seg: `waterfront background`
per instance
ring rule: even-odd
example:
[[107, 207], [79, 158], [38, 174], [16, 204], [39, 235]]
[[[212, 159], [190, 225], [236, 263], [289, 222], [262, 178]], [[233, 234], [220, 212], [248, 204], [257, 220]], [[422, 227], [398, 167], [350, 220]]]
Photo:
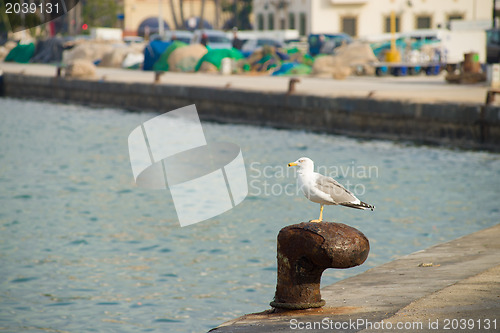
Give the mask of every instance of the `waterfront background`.
[[307, 201], [301, 194], [290, 196], [284, 191], [295, 183], [294, 172], [283, 167], [301, 156], [309, 156], [319, 166], [331, 170], [361, 170], [372, 167], [370, 175], [346, 173], [337, 178], [342, 183], [354, 184], [365, 190], [360, 199], [378, 207], [373, 213], [338, 207], [325, 207], [325, 219], [346, 223], [360, 229], [371, 241], [371, 253], [365, 264], [355, 269], [325, 271], [322, 285], [332, 283], [398, 257], [497, 224], [499, 215], [500, 159], [498, 154], [444, 149], [374, 140], [368, 141], [337, 136], [246, 126], [203, 123], [207, 141], [232, 141], [242, 148], [250, 184], [250, 196], [234, 209], [208, 221], [184, 228], [179, 227], [169, 193], [164, 191], [150, 191], [135, 187], [128, 157], [127, 138], [131, 130], [144, 121], [153, 117], [153, 113], [130, 113], [115, 109], [90, 108], [72, 105], [0, 99], [0, 260], [0, 328], [11, 332], [68, 331], [157, 331], [202, 332], [240, 315], [265, 309], [273, 298], [276, 279], [276, 236], [281, 227], [318, 217], [319, 205]]

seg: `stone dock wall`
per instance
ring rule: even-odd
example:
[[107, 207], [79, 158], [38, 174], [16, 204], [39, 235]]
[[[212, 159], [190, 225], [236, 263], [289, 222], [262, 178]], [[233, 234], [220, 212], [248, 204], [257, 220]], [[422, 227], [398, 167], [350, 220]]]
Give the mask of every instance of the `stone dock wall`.
[[368, 98], [342, 97], [327, 97], [295, 94], [289, 95], [281, 93], [159, 84], [114, 82], [108, 81], [81, 80], [8, 73], [4, 73], [0, 81], [0, 93], [8, 97], [27, 99], [40, 99], [97, 106], [104, 106], [122, 108], [132, 111], [152, 111], [161, 113], [191, 104], [196, 104], [201, 119], [221, 122], [246, 124], [291, 129], [297, 129], [367, 138], [375, 138], [408, 141], [424, 144], [442, 144], [454, 147], [500, 151], [500, 107], [453, 103], [426, 103], [424, 95], [421, 103], [409, 102], [401, 100], [383, 100]]

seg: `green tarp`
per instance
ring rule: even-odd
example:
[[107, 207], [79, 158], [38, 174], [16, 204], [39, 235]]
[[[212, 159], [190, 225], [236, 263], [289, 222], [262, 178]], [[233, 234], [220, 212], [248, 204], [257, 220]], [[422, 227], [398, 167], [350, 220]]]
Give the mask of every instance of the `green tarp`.
[[231, 49], [212, 49], [207, 52], [198, 62], [195, 68], [195, 71], [198, 71], [202, 63], [206, 61], [212, 64], [220, 71], [221, 62], [223, 58], [230, 58], [235, 60], [239, 60], [244, 58], [243, 54], [238, 50], [233, 48]]
[[33, 56], [35, 51], [35, 45], [32, 43], [28, 44], [20, 44], [11, 50], [7, 56], [4, 61], [7, 62], [28, 63]]
[[154, 63], [153, 68], [154, 71], [167, 71], [169, 70], [168, 59], [171, 53], [176, 49], [182, 47], [187, 46], [187, 44], [183, 42], [179, 41], [175, 41], [166, 48], [166, 49], [161, 55], [159, 59]]

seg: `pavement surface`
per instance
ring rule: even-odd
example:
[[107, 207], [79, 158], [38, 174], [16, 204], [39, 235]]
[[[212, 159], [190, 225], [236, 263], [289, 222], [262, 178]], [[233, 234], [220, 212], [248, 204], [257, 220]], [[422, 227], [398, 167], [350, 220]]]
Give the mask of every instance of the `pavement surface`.
[[[365, 76], [361, 77], [351, 76], [344, 80], [335, 80], [331, 78], [305, 77], [300, 77], [300, 81], [296, 86], [296, 94], [336, 97], [365, 97], [369, 95], [375, 99], [408, 100], [408, 101], [429, 103], [438, 102], [484, 104], [488, 87], [485, 83], [466, 85], [448, 84], [444, 78], [444, 74], [437, 76], [379, 77], [373, 77]], [[281, 77], [265, 75], [234, 75], [226, 76], [214, 74], [166, 72], [160, 79], [160, 84], [167, 84], [185, 86], [195, 86], [269, 92], [287, 92], [290, 77]], [[154, 72], [98, 67], [95, 80], [101, 80], [123, 82], [153, 83], [154, 77]], [[56, 67], [52, 65], [34, 64], [21, 64], [0, 62], [0, 71], [15, 73], [25, 72], [27, 75], [56, 76]]]
[[294, 332], [298, 331], [317, 332], [500, 332], [500, 224], [493, 227], [412, 254], [369, 270], [363, 273], [323, 288], [321, 293], [327, 304], [321, 309], [277, 312], [271, 310], [249, 315], [230, 321], [211, 331], [216, 333], [263, 332]]

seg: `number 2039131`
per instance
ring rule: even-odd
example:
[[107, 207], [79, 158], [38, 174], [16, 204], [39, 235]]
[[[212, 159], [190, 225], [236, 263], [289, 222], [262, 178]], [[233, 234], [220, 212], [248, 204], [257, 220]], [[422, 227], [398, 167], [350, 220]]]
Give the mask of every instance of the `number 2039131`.
[[470, 319], [444, 319], [444, 324], [443, 329], [448, 330], [465, 330], [478, 329], [489, 330], [491, 329], [496, 331], [497, 327], [497, 320], [495, 319], [492, 320], [488, 319], [476, 319], [478, 320]]
[[59, 13], [60, 8], [58, 3], [53, 3], [55, 4], [49, 2], [45, 3], [42, 0], [39, 4], [34, 2], [30, 3], [26, 2], [20, 3], [15, 3], [7, 2], [5, 5], [5, 9], [6, 14], [30, 14], [41, 13], [46, 14]]

